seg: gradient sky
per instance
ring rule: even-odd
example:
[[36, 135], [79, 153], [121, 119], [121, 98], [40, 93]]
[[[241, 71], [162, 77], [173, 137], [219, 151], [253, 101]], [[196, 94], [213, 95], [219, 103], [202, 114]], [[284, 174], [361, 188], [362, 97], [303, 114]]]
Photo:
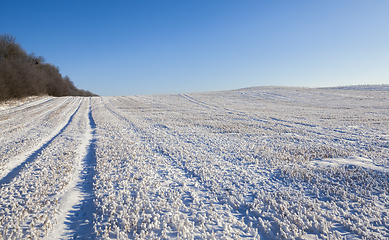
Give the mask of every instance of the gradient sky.
[[389, 84], [389, 0], [364, 1], [352, 0], [330, 0], [326, 1], [306, 0], [272, 0], [267, 1], [235, 0], [190, 0], [86, 1], [59, 0], [53, 1], [36, 1], [0, 0], [0, 34], [9, 34], [15, 37], [25, 50], [45, 57], [46, 61], [58, 66], [62, 75], [68, 75], [78, 88], [89, 90], [102, 96], [177, 93], [225, 90], [256, 86], [305, 86], [309, 87], [363, 84]]

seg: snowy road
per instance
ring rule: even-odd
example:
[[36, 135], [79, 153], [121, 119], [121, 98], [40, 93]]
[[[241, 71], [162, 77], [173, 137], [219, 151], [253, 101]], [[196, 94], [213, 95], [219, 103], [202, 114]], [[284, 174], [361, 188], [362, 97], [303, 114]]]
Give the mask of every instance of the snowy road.
[[55, 98], [45, 97], [0, 111], [0, 232], [2, 237], [62, 239], [105, 239], [109, 238], [132, 239], [284, 239], [328, 239], [389, 238], [389, 88], [385, 86], [312, 89], [272, 87], [244, 89], [224, 92], [167, 95], [80, 98], [76, 97]]

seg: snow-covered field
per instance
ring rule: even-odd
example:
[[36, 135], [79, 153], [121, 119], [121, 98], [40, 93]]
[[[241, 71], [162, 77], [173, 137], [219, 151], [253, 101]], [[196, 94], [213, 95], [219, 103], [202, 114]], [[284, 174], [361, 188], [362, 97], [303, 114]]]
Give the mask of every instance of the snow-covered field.
[[308, 239], [389, 239], [389, 85], [313, 89], [303, 88], [263, 87], [221, 92], [151, 96], [34, 98], [19, 105], [1, 105], [0, 117], [0, 238], [93, 239]]

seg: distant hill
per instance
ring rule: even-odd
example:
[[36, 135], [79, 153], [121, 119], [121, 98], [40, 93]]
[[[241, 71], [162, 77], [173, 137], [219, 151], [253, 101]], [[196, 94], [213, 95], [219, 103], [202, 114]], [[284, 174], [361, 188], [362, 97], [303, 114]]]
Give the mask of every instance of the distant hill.
[[[326, 87], [318, 87], [318, 89], [333, 89], [350, 90], [354, 90], [375, 91], [389, 91], [389, 84], [383, 84], [379, 85], [352, 85], [346, 86]], [[255, 86], [257, 87], [252, 87], [242, 88], [234, 90], [232, 91], [252, 91], [256, 90], [273, 88], [282, 89], [309, 89], [309, 87], [296, 87], [276, 86]], [[311, 88], [315, 90], [315, 87]]]
[[389, 91], [389, 85], [387, 84], [384, 84], [380, 85], [356, 85], [346, 86], [332, 87], [329, 89], [336, 89], [353, 90], [357, 90], [374, 91]]
[[0, 36], [0, 101], [15, 98], [22, 98], [30, 96], [48, 95], [57, 97], [64, 96], [97, 96], [91, 92], [76, 88], [74, 84], [68, 76], [63, 77], [59, 72], [58, 67], [45, 62], [43, 56], [37, 56], [33, 53], [29, 54], [24, 50], [14, 37], [6, 34]]

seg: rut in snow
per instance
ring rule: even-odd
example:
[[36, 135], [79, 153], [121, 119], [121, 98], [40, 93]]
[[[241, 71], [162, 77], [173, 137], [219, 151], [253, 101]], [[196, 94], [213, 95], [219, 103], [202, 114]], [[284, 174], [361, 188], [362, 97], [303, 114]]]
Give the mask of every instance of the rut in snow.
[[93, 177], [95, 173], [96, 158], [95, 151], [95, 137], [94, 139], [96, 125], [92, 116], [91, 105], [87, 114], [87, 122], [88, 122], [85, 133], [83, 137], [83, 142], [79, 148], [79, 157], [80, 161], [77, 169], [67, 191], [58, 196], [61, 203], [62, 214], [58, 215], [58, 224], [50, 235], [50, 239], [67, 239], [72, 238], [93, 239], [93, 214], [95, 214], [93, 184]]
[[18, 159], [16, 158], [11, 161], [6, 165], [8, 165], [8, 169], [10, 169], [8, 173], [4, 172], [0, 176], [2, 178], [0, 181], [0, 186], [1, 186], [10, 182], [15, 178], [24, 167], [27, 164], [34, 161], [39, 154], [48, 146], [49, 146], [51, 142], [64, 132], [64, 131], [69, 125], [80, 108], [81, 104], [81, 101], [77, 108], [72, 114], [66, 122], [57, 128], [52, 132], [51, 136], [47, 137], [49, 138], [47, 141], [47, 138], [43, 140], [41, 144], [32, 149], [30, 152], [24, 154], [28, 156], [28, 157], [23, 160], [23, 158]]
[[74, 233], [73, 235], [74, 239], [79, 238], [79, 237], [84, 239], [93, 238], [93, 214], [95, 211], [93, 199], [94, 199], [93, 184], [93, 177], [95, 174], [96, 157], [95, 148], [95, 143], [96, 139], [94, 138], [96, 126], [92, 116], [91, 107], [90, 108], [88, 115], [92, 138], [88, 147], [87, 154], [83, 160], [84, 169], [81, 175], [82, 182], [78, 183], [77, 187], [79, 187], [83, 196], [83, 199], [81, 203], [77, 205], [73, 211], [70, 212], [74, 214], [68, 217], [68, 222], [66, 223], [70, 229], [74, 229]]

